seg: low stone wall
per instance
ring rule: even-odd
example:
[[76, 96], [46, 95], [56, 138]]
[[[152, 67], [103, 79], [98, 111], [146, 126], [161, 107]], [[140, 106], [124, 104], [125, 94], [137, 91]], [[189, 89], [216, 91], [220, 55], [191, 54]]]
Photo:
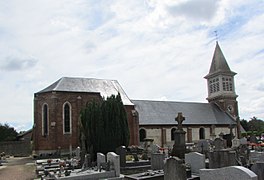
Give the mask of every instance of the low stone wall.
[[3, 152], [5, 152], [6, 155], [19, 156], [28, 156], [32, 154], [31, 144], [30, 141], [7, 141], [5, 142], [0, 142], [0, 153]]

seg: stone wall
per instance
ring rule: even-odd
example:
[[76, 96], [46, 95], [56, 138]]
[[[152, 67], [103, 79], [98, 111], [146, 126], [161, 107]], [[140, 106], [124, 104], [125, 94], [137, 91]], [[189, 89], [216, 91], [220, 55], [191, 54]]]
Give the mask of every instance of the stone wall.
[[[147, 126], [141, 125], [140, 127], [145, 129], [146, 131], [146, 138], [154, 139], [154, 140], [153, 144], [157, 144], [160, 146], [168, 147], [169, 146], [171, 147], [174, 143], [174, 141], [171, 141], [171, 130], [172, 128], [176, 128], [177, 130], [177, 126], [160, 126], [162, 125], [156, 126]], [[188, 126], [189, 129], [191, 129], [191, 136], [192, 142], [195, 142], [199, 140], [199, 130], [200, 128], [204, 128], [205, 134], [205, 139], [211, 139], [210, 126]], [[220, 126], [215, 128], [215, 137], [220, 137], [218, 136], [221, 132], [225, 134], [229, 134], [231, 132], [230, 131], [228, 127], [229, 126], [223, 127]], [[183, 126], [183, 130], [186, 132], [185, 137], [185, 141], [188, 142], [187, 132], [187, 128]], [[165, 139], [165, 142], [162, 142], [162, 138]], [[161, 137], [162, 135], [166, 137]], [[235, 131], [232, 132], [235, 134]], [[163, 129], [163, 133], [162, 133], [162, 129]]]
[[28, 156], [32, 154], [31, 145], [30, 141], [9, 141], [5, 142], [0, 142], [0, 152], [5, 152], [6, 155], [21, 156]]

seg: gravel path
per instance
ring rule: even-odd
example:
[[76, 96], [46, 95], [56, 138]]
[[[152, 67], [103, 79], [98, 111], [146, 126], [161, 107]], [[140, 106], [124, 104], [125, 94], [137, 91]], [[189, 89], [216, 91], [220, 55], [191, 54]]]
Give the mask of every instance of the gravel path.
[[34, 161], [32, 158], [28, 157], [22, 157], [24, 158], [18, 157], [20, 158], [17, 157], [13, 158], [9, 158], [7, 159], [8, 163], [2, 164], [5, 166], [0, 166], [0, 180], [31, 180], [35, 178], [36, 178], [35, 170]]

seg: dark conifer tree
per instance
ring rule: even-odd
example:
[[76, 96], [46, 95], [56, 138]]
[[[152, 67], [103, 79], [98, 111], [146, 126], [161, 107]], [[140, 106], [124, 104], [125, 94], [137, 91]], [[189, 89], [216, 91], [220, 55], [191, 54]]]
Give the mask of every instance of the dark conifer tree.
[[118, 96], [113, 95], [109, 97], [101, 103], [93, 102], [87, 104], [86, 108], [82, 110], [81, 115], [81, 132], [83, 132], [83, 136], [85, 141], [87, 151], [94, 154], [98, 152], [106, 153], [110, 151], [115, 151], [116, 148], [122, 145], [128, 146], [129, 142], [129, 130], [127, 120], [127, 116], [120, 94], [116, 95]]

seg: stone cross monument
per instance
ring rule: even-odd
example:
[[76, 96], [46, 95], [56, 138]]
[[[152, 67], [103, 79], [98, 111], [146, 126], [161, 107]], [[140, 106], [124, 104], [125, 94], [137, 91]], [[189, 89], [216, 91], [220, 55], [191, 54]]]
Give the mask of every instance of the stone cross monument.
[[183, 160], [184, 160], [185, 156], [186, 145], [185, 144], [185, 132], [182, 127], [182, 123], [185, 119], [185, 118], [182, 114], [182, 112], [179, 112], [177, 117], [175, 119], [178, 123], [178, 127], [174, 133], [174, 143], [172, 151], [171, 156], [175, 156]]
[[182, 127], [182, 123], [185, 119], [185, 118], [182, 114], [182, 112], [179, 112], [177, 118], [176, 116], [175, 121], [179, 122], [178, 123], [178, 130], [183, 130]]

